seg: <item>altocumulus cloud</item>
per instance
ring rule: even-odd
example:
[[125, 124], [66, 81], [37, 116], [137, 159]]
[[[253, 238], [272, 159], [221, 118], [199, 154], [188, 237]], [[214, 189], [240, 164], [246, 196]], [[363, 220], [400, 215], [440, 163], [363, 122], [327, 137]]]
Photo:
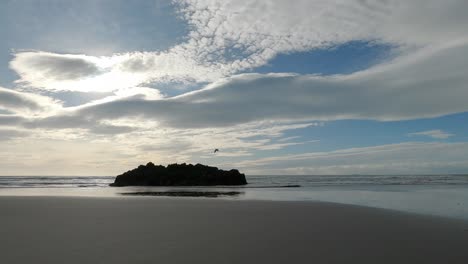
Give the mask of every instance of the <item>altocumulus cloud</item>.
[[442, 45], [465, 39], [467, 34], [464, 25], [468, 24], [468, 19], [464, 12], [468, 7], [467, 1], [403, 1], [399, 0], [367, 2], [360, 1], [304, 0], [295, 1], [293, 5], [284, 1], [254, 1], [250, 0], [206, 1], [179, 0], [173, 2], [179, 7], [180, 13], [191, 28], [186, 41], [176, 45], [166, 51], [150, 52], [134, 52], [105, 57], [48, 53], [39, 51], [31, 52], [18, 52], [10, 65], [21, 77], [20, 82], [33, 86], [51, 90], [106, 91], [134, 86], [153, 81], [169, 82], [173, 81], [212, 82], [265, 64], [278, 54], [312, 50], [330, 47], [352, 41], [366, 41], [392, 44], [403, 49]]

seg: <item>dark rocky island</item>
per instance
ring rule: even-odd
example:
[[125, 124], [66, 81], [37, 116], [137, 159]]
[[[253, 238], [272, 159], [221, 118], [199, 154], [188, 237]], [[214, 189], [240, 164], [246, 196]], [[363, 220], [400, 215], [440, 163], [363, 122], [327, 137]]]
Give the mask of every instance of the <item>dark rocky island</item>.
[[140, 166], [134, 169], [117, 176], [114, 182], [109, 186], [192, 186], [237, 185], [246, 185], [247, 183], [245, 175], [234, 169], [227, 171], [218, 169], [217, 167], [213, 167], [200, 164], [193, 165], [191, 164], [171, 164], [166, 167], [161, 165], [155, 165], [150, 162], [148, 164]]

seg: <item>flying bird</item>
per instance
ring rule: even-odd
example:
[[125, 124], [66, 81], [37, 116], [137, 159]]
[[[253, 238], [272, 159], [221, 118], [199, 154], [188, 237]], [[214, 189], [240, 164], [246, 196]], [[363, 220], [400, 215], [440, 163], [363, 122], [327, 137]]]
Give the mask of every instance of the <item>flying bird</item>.
[[220, 150], [216, 148], [213, 153], [215, 153], [219, 151]]

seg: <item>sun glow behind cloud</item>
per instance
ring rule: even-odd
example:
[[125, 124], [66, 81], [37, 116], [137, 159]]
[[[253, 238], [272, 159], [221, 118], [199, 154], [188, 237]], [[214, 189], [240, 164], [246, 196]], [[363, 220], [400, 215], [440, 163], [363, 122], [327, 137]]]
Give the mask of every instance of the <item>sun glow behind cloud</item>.
[[16, 83], [35, 88], [54, 91], [59, 91], [63, 90], [68, 91], [93, 92], [107, 92], [135, 86], [145, 81], [145, 76], [134, 72], [130, 73], [120, 69], [119, 65], [125, 60], [127, 56], [96, 57], [92, 56], [67, 54], [56, 54], [44, 52], [20, 52], [15, 55], [15, 59], [10, 64], [11, 68], [17, 72], [22, 77]]

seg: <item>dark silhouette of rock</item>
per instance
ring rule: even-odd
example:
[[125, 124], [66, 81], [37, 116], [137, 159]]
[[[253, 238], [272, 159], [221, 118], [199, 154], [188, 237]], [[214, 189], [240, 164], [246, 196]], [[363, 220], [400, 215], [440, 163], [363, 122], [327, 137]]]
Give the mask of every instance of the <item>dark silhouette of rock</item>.
[[117, 176], [113, 184], [109, 184], [112, 186], [202, 186], [225, 185], [246, 185], [247, 183], [245, 175], [234, 169], [227, 171], [221, 170], [217, 168], [200, 164], [193, 165], [191, 164], [171, 164], [166, 167], [161, 165], [154, 165], [151, 161], [146, 165], [141, 165], [134, 169]]

